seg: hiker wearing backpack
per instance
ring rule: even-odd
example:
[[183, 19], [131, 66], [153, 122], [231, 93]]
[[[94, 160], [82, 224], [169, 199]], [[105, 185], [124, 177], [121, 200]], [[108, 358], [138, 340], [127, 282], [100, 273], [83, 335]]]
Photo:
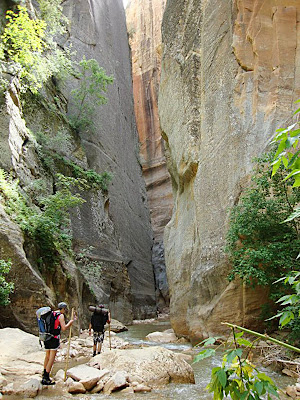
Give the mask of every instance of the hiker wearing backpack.
[[104, 307], [101, 303], [99, 306], [93, 307], [89, 307], [95, 312], [93, 312], [89, 326], [89, 334], [91, 337], [91, 330], [93, 330], [93, 358], [96, 354], [97, 346], [98, 343], [98, 354], [102, 353], [101, 352], [102, 345], [104, 338], [105, 324], [108, 323], [110, 324], [110, 314], [108, 310], [104, 308]]
[[51, 311], [48, 320], [50, 321], [49, 328], [45, 328], [50, 332], [47, 332], [48, 338], [44, 340], [44, 344], [46, 352], [44, 363], [44, 369], [42, 381], [42, 385], [53, 385], [56, 383], [50, 379], [50, 373], [55, 360], [56, 353], [60, 345], [60, 332], [66, 330], [70, 328], [76, 318], [72, 319], [66, 324], [64, 315], [68, 309], [67, 303], [61, 301], [58, 305], [58, 311]]

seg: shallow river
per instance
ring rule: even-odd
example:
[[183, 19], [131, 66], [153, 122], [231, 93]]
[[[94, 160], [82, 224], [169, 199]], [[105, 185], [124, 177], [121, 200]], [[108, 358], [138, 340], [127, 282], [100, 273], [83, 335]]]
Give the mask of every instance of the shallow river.
[[[149, 393], [133, 394], [123, 394], [117, 393], [107, 396], [102, 394], [92, 395], [81, 395], [73, 396], [74, 399], [99, 400], [102, 398], [109, 398], [112, 400], [180, 400], [198, 400], [213, 399], [212, 395], [208, 393], [205, 389], [210, 379], [210, 372], [213, 367], [220, 365], [220, 357], [216, 356], [203, 360], [199, 363], [192, 365], [195, 375], [196, 384], [171, 384], [162, 389], [154, 390]], [[129, 326], [129, 331], [117, 334], [121, 337], [132, 344], [140, 345], [142, 344], [162, 346], [174, 351], [183, 351], [192, 349], [190, 344], [161, 344], [153, 343], [143, 340], [148, 333], [156, 331], [163, 331], [170, 328], [169, 322], [160, 322], [150, 324], [140, 324]], [[295, 380], [288, 377], [283, 376], [263, 367], [259, 367], [260, 371], [265, 372], [276, 382], [277, 386], [283, 388], [290, 384], [293, 384]], [[60, 396], [43, 396], [38, 399], [53, 399], [57, 400], [63, 398]]]

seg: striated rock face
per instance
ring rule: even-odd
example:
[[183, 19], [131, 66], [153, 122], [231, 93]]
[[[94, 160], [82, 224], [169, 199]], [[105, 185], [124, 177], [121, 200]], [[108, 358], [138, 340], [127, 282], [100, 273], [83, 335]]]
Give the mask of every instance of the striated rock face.
[[167, 150], [168, 167], [172, 177], [174, 196], [174, 209], [172, 218], [165, 231], [166, 260], [171, 302], [171, 321], [176, 334], [199, 338], [221, 331], [220, 321], [228, 321], [254, 327], [259, 325], [258, 316], [266, 295], [263, 291], [243, 288], [238, 282], [228, 284], [226, 277], [229, 269], [222, 250], [227, 228], [228, 208], [238, 201], [241, 192], [248, 182], [252, 157], [262, 153], [279, 123], [285, 123], [290, 116], [293, 103], [299, 96], [300, 35], [299, 31], [300, 5], [297, 0], [253, 0], [225, 1], [176, 0], [167, 3], [162, 26], [164, 48], [159, 100], [160, 119]]
[[165, 270], [163, 238], [163, 231], [171, 216], [173, 203], [170, 176], [167, 170], [164, 149], [159, 120], [157, 103], [161, 64], [161, 22], [166, 0], [144, 0], [140, 1], [132, 0], [126, 10], [126, 17], [132, 61], [133, 88], [135, 111], [138, 132], [141, 145], [140, 154], [144, 178], [146, 182], [147, 194], [151, 216], [154, 239], [152, 258], [155, 273], [158, 308], [162, 309], [169, 304], [168, 287]]
[[[24, 243], [23, 234], [1, 207], [0, 214], [0, 258], [6, 259], [11, 258], [13, 265], [9, 278], [15, 282], [15, 292], [12, 296], [12, 306], [0, 309], [0, 325], [5, 326], [16, 326], [31, 330], [36, 323], [34, 309], [44, 305], [53, 305], [63, 299], [79, 310], [80, 322], [84, 327], [90, 316], [87, 312], [88, 305], [96, 301], [109, 305], [113, 317], [127, 324], [133, 319], [154, 316], [156, 311], [155, 296], [155, 286], [151, 261], [152, 233], [144, 183], [138, 155], [138, 140], [135, 124], [132, 93], [130, 64], [124, 10], [121, 0], [111, 3], [107, 1], [64, 1], [65, 14], [71, 20], [69, 40], [77, 52], [76, 58], [95, 58], [108, 74], [114, 76], [114, 84], [108, 89], [108, 104], [97, 109], [93, 121], [95, 128], [77, 137], [63, 118], [52, 110], [59, 102], [60, 112], [73, 107], [68, 102], [69, 91], [77, 84], [76, 80], [67, 82], [62, 92], [56, 93], [54, 86], [44, 90], [44, 103], [37, 99], [26, 98], [26, 106], [21, 109], [17, 87], [13, 84], [9, 93], [0, 99], [0, 167], [12, 172], [13, 176], [18, 178], [25, 193], [32, 181], [37, 178], [48, 179], [49, 191], [51, 195], [52, 184], [42, 167], [27, 128], [34, 132], [46, 132], [50, 136], [62, 131], [69, 135], [69, 148], [60, 150], [64, 156], [86, 169], [93, 168], [98, 172], [109, 171], [114, 175], [107, 194], [92, 190], [84, 195], [86, 202], [82, 207], [72, 210], [71, 214], [75, 253], [81, 253], [88, 248], [89, 259], [86, 263], [80, 256], [76, 263], [67, 256], [55, 270], [41, 272], [38, 267], [37, 258], [30, 243]], [[93, 261], [100, 267], [95, 269]]]
[[[97, 129], [81, 138], [86, 152], [88, 165], [98, 170], [107, 170], [113, 172], [113, 180], [109, 190], [109, 198], [104, 205], [104, 210], [111, 222], [104, 224], [104, 230], [109, 233], [107, 240], [102, 240], [102, 236], [99, 232], [99, 223], [93, 214], [94, 204], [89, 203], [82, 210], [82, 216], [74, 221], [74, 228], [75, 239], [82, 244], [91, 243], [105, 260], [121, 263], [126, 266], [130, 283], [130, 300], [133, 315], [143, 318], [154, 313], [156, 308], [155, 302], [153, 270], [151, 260], [152, 232], [146, 198], [146, 193], [138, 156], [138, 139], [136, 131], [133, 106], [129, 52], [126, 30], [125, 14], [121, 0], [115, 2], [103, 1], [67, 0], [64, 4], [65, 13], [72, 22], [70, 39], [77, 52], [76, 58], [95, 58], [108, 74], [112, 74], [115, 79], [107, 94], [108, 104], [95, 114], [94, 121]], [[111, 299], [111, 308], [117, 313], [116, 318], [121, 320], [118, 310], [123, 307], [122, 300], [119, 301], [117, 292], [121, 289], [120, 285], [114, 285], [113, 280], [110, 284], [111, 294], [116, 296]]]

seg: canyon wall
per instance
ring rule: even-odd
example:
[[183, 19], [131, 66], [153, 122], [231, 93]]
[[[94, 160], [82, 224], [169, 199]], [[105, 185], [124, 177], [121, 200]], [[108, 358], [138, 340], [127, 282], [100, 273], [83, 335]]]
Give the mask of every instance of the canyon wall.
[[138, 138], [135, 124], [129, 51], [124, 11], [122, 1], [66, 0], [64, 4], [64, 11], [70, 22], [68, 39], [62, 40], [62, 45], [72, 43], [76, 61], [83, 57], [96, 59], [109, 75], [114, 75], [114, 83], [108, 88], [106, 105], [97, 108], [93, 120], [93, 128], [77, 134], [72, 131], [63, 114], [72, 112], [73, 105], [69, 98], [70, 90], [78, 85], [78, 79], [69, 79], [58, 91], [56, 82], [50, 82], [42, 91], [42, 96], [28, 96], [25, 100], [25, 106], [21, 106], [17, 82], [12, 82], [8, 93], [1, 97], [0, 118], [1, 122], [0, 167], [11, 173], [14, 178], [18, 178], [22, 193], [27, 193], [31, 183], [38, 179], [48, 180], [51, 195], [52, 185], [40, 162], [34, 142], [28, 128], [34, 133], [41, 131], [54, 138], [57, 133], [62, 131], [69, 135], [68, 149], [58, 149], [61, 155], [85, 169], [93, 168], [98, 174], [108, 170], [113, 176], [107, 192], [93, 190], [84, 194], [85, 204], [71, 211], [74, 252], [78, 255], [75, 259], [65, 255], [56, 270], [41, 271], [30, 243], [25, 243], [23, 233], [2, 206], [0, 210], [0, 259], [12, 259], [12, 269], [7, 279], [15, 282], [15, 291], [11, 297], [11, 305], [0, 308], [0, 325], [5, 326], [17, 326], [30, 331], [35, 324], [35, 309], [46, 304], [53, 306], [59, 301], [66, 300], [79, 311], [81, 326], [85, 327], [89, 318], [86, 306], [95, 302], [102, 302], [110, 307], [113, 317], [128, 323], [134, 318], [154, 317], [156, 311], [154, 275], [151, 260], [153, 236], [138, 151]]
[[147, 192], [154, 238], [152, 258], [155, 274], [158, 309], [162, 311], [169, 305], [169, 295], [165, 269], [163, 235], [164, 228], [169, 221], [171, 217], [173, 203], [170, 176], [167, 170], [164, 152], [164, 144], [162, 139], [157, 106], [160, 75], [162, 46], [161, 45], [161, 23], [166, 0], [131, 0], [126, 10], [126, 17], [129, 40], [131, 50], [132, 62], [133, 88], [135, 113], [140, 143], [140, 155]]
[[162, 25], [163, 55], [159, 99], [159, 113], [166, 149], [169, 170], [171, 174], [174, 194], [174, 208], [172, 218], [165, 230], [165, 252], [171, 302], [171, 323], [177, 334], [190, 336], [195, 339], [214, 334], [222, 330], [221, 321], [228, 321], [246, 326], [259, 327], [260, 306], [266, 297], [262, 290], [243, 287], [239, 282], [228, 283], [227, 276], [230, 267], [223, 252], [224, 240], [228, 226], [228, 209], [237, 202], [242, 191], [248, 184], [252, 165], [250, 160], [265, 150], [276, 128], [286, 124], [294, 107], [293, 102], [300, 97], [300, 23], [300, 5], [298, 0], [226, 0], [222, 1], [175, 0], [167, 2]]

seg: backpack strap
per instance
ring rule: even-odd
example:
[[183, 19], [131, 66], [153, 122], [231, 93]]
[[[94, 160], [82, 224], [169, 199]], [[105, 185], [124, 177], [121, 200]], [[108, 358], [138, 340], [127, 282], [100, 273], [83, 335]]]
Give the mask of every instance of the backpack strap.
[[59, 338], [60, 336], [60, 331], [61, 329], [60, 324], [59, 317], [61, 314], [58, 310], [57, 312], [53, 312], [54, 320], [55, 318], [54, 325], [54, 332], [57, 333], [52, 336], [55, 338]]

